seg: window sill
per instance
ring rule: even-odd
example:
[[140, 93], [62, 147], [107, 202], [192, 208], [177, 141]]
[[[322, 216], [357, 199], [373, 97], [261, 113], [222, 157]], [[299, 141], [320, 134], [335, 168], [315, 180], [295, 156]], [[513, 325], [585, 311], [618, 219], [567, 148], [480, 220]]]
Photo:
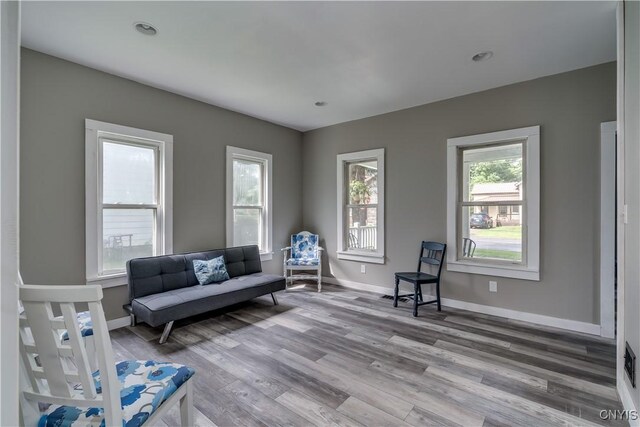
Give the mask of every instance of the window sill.
[[384, 255], [379, 254], [375, 253], [357, 252], [353, 252], [337, 251], [337, 258], [339, 259], [355, 261], [370, 263], [381, 264], [385, 263]]
[[486, 275], [535, 281], [539, 281], [539, 271], [527, 269], [522, 267], [494, 265], [480, 265], [476, 263], [453, 262], [449, 261], [447, 264], [447, 271]]
[[106, 276], [87, 278], [87, 285], [99, 285], [103, 288], [108, 288], [122, 286], [127, 285], [127, 277], [126, 273], [119, 273]]
[[261, 252], [260, 254], [260, 258], [262, 262], [272, 260], [273, 256], [273, 252]]

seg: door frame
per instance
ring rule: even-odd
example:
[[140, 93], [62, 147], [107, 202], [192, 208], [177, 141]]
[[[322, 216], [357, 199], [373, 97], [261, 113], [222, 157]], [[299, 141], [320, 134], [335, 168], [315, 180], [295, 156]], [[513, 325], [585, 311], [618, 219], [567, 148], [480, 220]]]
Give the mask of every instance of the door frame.
[[600, 128], [600, 252], [600, 314], [601, 336], [608, 338], [615, 338], [615, 256], [616, 228], [615, 224], [616, 218], [616, 197], [615, 193], [616, 185], [616, 121], [601, 123]]

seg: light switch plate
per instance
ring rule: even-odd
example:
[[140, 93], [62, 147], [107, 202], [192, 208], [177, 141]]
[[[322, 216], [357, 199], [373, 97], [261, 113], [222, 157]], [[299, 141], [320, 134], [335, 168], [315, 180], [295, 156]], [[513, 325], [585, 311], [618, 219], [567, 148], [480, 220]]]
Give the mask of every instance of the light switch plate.
[[495, 281], [489, 281], [489, 291], [492, 292], [497, 292], [497, 282]]
[[363, 274], [366, 274], [366, 266], [365, 264], [361, 264], [360, 272]]

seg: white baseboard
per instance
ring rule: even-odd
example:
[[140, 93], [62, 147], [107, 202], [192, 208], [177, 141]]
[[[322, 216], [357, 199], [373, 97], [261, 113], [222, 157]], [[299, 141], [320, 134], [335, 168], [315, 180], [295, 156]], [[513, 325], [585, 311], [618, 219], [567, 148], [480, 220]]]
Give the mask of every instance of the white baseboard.
[[[454, 299], [442, 298], [441, 302], [443, 306], [460, 309], [517, 320], [579, 332], [600, 336], [601, 332], [601, 326], [597, 324], [559, 318], [497, 307], [478, 304]], [[323, 277], [323, 282], [343, 286], [349, 288], [383, 294], [392, 294], [393, 290], [391, 288], [334, 278], [328, 277]]]
[[107, 321], [108, 330], [112, 330], [117, 329], [131, 325], [130, 324], [130, 317], [126, 316], [124, 317], [118, 318], [110, 320]]
[[[617, 389], [624, 410], [629, 411], [628, 413], [633, 414], [638, 414], [637, 409], [634, 404], [633, 400], [628, 387], [624, 380], [625, 379], [619, 379]], [[630, 427], [636, 427], [640, 426], [640, 419], [628, 419]]]

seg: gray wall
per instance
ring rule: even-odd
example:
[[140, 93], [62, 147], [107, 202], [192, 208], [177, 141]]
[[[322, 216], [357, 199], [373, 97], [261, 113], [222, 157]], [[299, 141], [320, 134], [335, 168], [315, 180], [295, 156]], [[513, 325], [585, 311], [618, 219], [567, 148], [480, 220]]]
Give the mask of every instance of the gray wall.
[[[285, 245], [289, 235], [302, 226], [301, 204], [301, 136], [300, 132], [206, 104], [23, 48], [21, 79], [21, 202], [20, 207], [21, 271], [26, 284], [85, 284], [85, 232], [84, 118], [88, 118], [171, 134], [174, 138], [174, 252], [210, 249], [225, 246], [225, 146], [232, 145], [273, 154], [274, 226], [273, 236], [275, 250]], [[126, 286], [105, 289], [104, 305], [108, 320], [126, 315], [120, 307], [127, 301]], [[281, 270], [281, 260], [278, 251], [273, 260], [263, 263], [264, 270], [275, 272]]]
[[[640, 163], [640, 13], [640, 3], [633, 1], [625, 1], [625, 56], [624, 60], [625, 82], [624, 96], [625, 106], [624, 118], [625, 164], [625, 200], [628, 207], [628, 223], [625, 229], [624, 275], [625, 279], [624, 338], [631, 346], [636, 355], [640, 355], [640, 312], [638, 308], [640, 301], [640, 194], [640, 171], [638, 167]], [[630, 392], [636, 408], [640, 408], [640, 388], [633, 389], [625, 373], [624, 382]]]
[[[446, 241], [446, 138], [537, 125], [541, 125], [541, 282], [497, 278], [498, 293], [489, 294], [487, 276], [444, 272], [443, 297], [591, 323], [599, 323], [598, 244], [599, 212], [599, 123], [616, 119], [616, 85], [615, 62], [512, 85], [457, 98], [306, 132], [303, 137], [303, 157], [304, 175], [303, 208], [304, 228], [320, 234], [327, 249], [323, 271], [340, 279], [392, 288], [394, 271], [414, 270], [421, 239]], [[336, 154], [381, 147], [386, 148], [386, 263], [382, 265], [368, 264], [366, 274], [360, 274], [360, 263], [336, 259]]]

